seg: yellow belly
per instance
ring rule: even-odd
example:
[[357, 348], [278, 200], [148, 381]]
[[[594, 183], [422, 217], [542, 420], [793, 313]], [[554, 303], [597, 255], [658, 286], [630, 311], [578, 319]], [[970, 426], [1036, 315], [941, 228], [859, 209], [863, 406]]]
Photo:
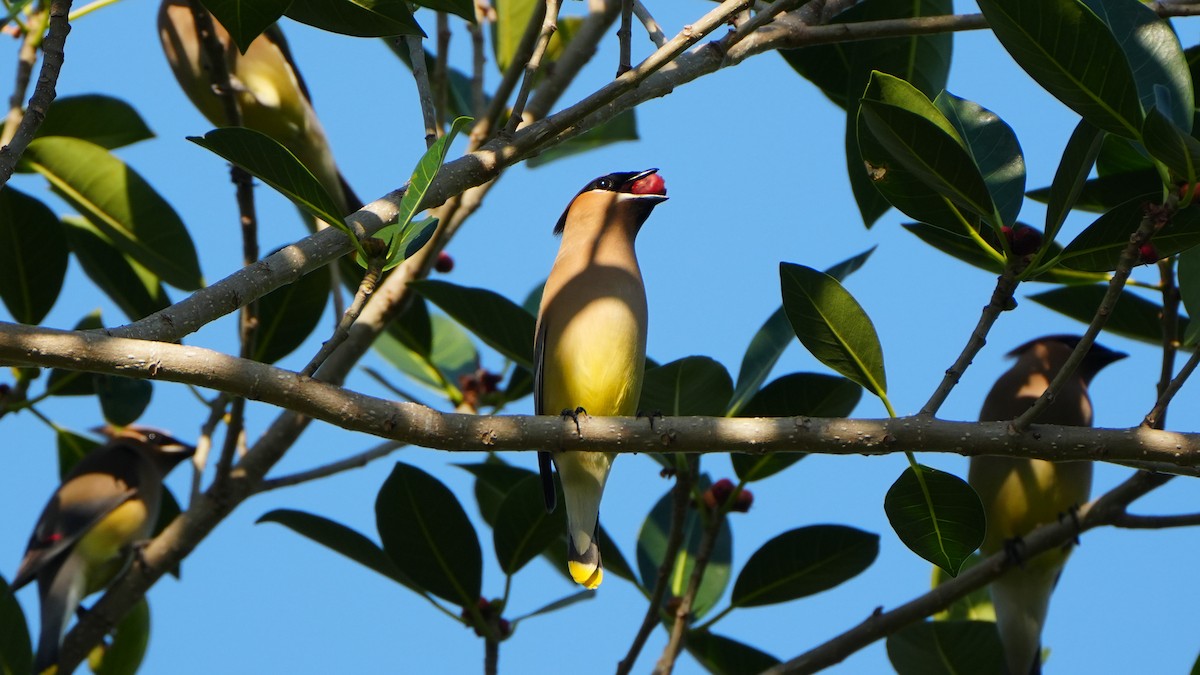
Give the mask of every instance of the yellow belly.
[[636, 414], [644, 367], [644, 328], [638, 325], [633, 313], [627, 305], [613, 298], [602, 298], [595, 301], [571, 320], [552, 341], [545, 357], [543, 392], [544, 410], [547, 414], [556, 414], [563, 410], [583, 407], [590, 415], [605, 416]]
[[74, 553], [87, 561], [88, 576], [86, 594], [97, 592], [106, 586], [124, 567], [132, 544], [146, 538], [153, 524], [149, 522], [149, 514], [145, 503], [137, 499], [132, 499], [119, 506], [81, 537], [74, 547]]

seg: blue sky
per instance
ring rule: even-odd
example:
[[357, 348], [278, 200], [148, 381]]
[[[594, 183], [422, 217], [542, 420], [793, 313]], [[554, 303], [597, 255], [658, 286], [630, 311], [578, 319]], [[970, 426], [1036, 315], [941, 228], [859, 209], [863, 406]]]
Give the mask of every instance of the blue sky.
[[[517, 167], [506, 174], [448, 249], [457, 264], [448, 281], [489, 288], [519, 301], [545, 276], [558, 246], [550, 231], [569, 198], [590, 179], [612, 171], [660, 167], [671, 197], [649, 220], [638, 241], [650, 306], [649, 354], [661, 363], [690, 355], [712, 356], [736, 374], [746, 343], [780, 302], [777, 265], [782, 260], [823, 268], [877, 245], [873, 259], [846, 283], [873, 320], [882, 341], [892, 402], [900, 415], [918, 411], [966, 341], [994, 285], [994, 277], [932, 250], [898, 227], [904, 218], [893, 210], [869, 231], [862, 226], [844, 174], [843, 114], [774, 54], [764, 54], [638, 108], [641, 139], [533, 169]], [[504, 581], [493, 559], [490, 532], [476, 516], [469, 474], [448, 464], [476, 461], [481, 457], [409, 448], [359, 471], [249, 499], [185, 561], [182, 581], [166, 578], [149, 593], [154, 620], [146, 673], [403, 671], [472, 672], [482, 669], [483, 643], [410, 592], [277, 526], [252, 523], [271, 508], [300, 508], [338, 520], [373, 536], [375, 493], [397, 459], [433, 472], [459, 494], [481, 533], [487, 597], [501, 595]], [[906, 464], [901, 456], [885, 457], [812, 457], [754, 487], [754, 510], [734, 517], [734, 573], [760, 545], [782, 530], [818, 523], [847, 524], [882, 535], [880, 559], [861, 576], [832, 591], [785, 605], [735, 611], [713, 629], [786, 660], [861, 621], [878, 606], [892, 607], [927, 590], [931, 567], [902, 546], [886, 522], [882, 497]], [[79, 21], [70, 35], [59, 95], [98, 92], [133, 101], [158, 137], [119, 152], [173, 204], [190, 228], [208, 281], [224, 277], [240, 266], [233, 193], [223, 161], [183, 139], [210, 128], [177, 88], [154, 35], [154, 3], [125, 1]], [[1192, 531], [1103, 531], [1086, 534], [1057, 591], [1044, 639], [1056, 672], [1182, 672], [1200, 649], [1190, 622], [1200, 589], [1176, 580], [1178, 562], [1196, 558]], [[415, 91], [408, 72], [379, 41], [332, 36], [287, 21], [286, 31], [345, 174], [360, 195], [372, 199], [402, 184], [424, 145]], [[524, 624], [501, 648], [502, 673], [610, 672], [627, 648], [646, 606], [636, 588], [612, 576], [592, 601]], [[1048, 184], [1076, 116], [1031, 82], [986, 32], [956, 34], [949, 90], [993, 110], [1012, 126], [1023, 145], [1031, 188]], [[35, 519], [57, 481], [53, 433], [30, 414], [5, 417], [0, 493], [0, 573], [11, 579]], [[974, 419], [986, 390], [1006, 367], [1005, 351], [1040, 334], [1082, 331], [1082, 326], [1020, 298], [1049, 287], [1031, 284], [1018, 290], [1019, 308], [1001, 317], [984, 351], [940, 412], [945, 419]], [[1152, 405], [1160, 358], [1153, 347], [1105, 336], [1102, 343], [1132, 354], [1097, 377], [1092, 393], [1099, 427], [1135, 426]], [[646, 457], [621, 457], [609, 483], [601, 519], [630, 558], [642, 519], [669, 485]], [[306, 469], [372, 446], [375, 439], [315, 423], [276, 470]], [[142, 421], [193, 439], [205, 412], [184, 387], [157, 383], [154, 402]], [[116, 307], [91, 289], [73, 261], [65, 290], [44, 325], [66, 328], [98, 306], [110, 324], [125, 322]], [[575, 590], [540, 559], [515, 576], [508, 615], [522, 614]], [[305, 234], [291, 204], [260, 187], [261, 244], [265, 252]], [[1136, 506], [1140, 514], [1195, 511], [1194, 485], [1180, 478]], [[54, 420], [79, 431], [101, 422], [94, 400], [57, 399], [39, 407]], [[615, 39], [607, 42], [563, 103], [574, 102], [611, 76], [617, 61]], [[651, 8], [669, 36], [710, 8], [706, 3], [652, 3]], [[226, 318], [187, 338], [188, 343], [234, 353], [235, 323]], [[829, 671], [840, 673], [884, 672], [889, 668], [881, 641]], [[1170, 429], [1195, 432], [1196, 386], [1182, 390], [1167, 421]], [[796, 344], [786, 353], [776, 372], [828, 371]], [[1095, 477], [1098, 492], [1124, 480], [1130, 470], [1101, 464]], [[278, 411], [251, 403], [249, 434], [256, 438]], [[966, 459], [929, 453], [921, 461], [965, 476]], [[301, 368], [326, 335], [320, 332], [280, 365]], [[658, 630], [635, 671], [648, 671], [666, 640]], [[1176, 21], [1184, 47], [1200, 42], [1200, 22]], [[733, 475], [727, 459], [713, 454], [703, 466], [714, 479]], [[42, 180], [19, 175], [13, 185], [50, 200]], [[880, 403], [866, 395], [854, 415], [884, 417]], [[368, 393], [387, 395], [359, 372], [348, 386]], [[1091, 222], [1085, 214], [1068, 220], [1063, 241]], [[1041, 206], [1027, 201], [1021, 219], [1040, 225]], [[652, 47], [635, 26], [634, 60]], [[169, 481], [178, 495], [187, 492], [186, 468]], [[33, 617], [37, 596], [26, 589], [17, 596]], [[505, 458], [532, 469], [535, 456], [524, 452]], [[678, 672], [701, 672], [697, 663], [683, 656]], [[1153, 282], [1157, 273], [1144, 267], [1134, 277]], [[14, 43], [4, 45], [3, 62], [12, 63]], [[388, 368], [372, 353], [362, 364]], [[488, 353], [484, 364], [499, 368], [502, 359]], [[467, 36], [458, 31], [455, 48], [466, 49]], [[432, 15], [417, 16], [429, 30]]]

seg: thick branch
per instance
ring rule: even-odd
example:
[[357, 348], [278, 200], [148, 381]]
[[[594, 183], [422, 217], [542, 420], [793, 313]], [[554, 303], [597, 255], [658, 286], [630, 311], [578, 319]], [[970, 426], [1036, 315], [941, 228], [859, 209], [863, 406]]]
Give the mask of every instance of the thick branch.
[[49, 29], [42, 43], [43, 62], [37, 83], [24, 115], [11, 141], [0, 149], [0, 188], [11, 178], [17, 163], [43, 121], [50, 105], [56, 96], [56, 85], [64, 58], [65, 41], [70, 29], [68, 18], [72, 0], [51, 0], [49, 11]]

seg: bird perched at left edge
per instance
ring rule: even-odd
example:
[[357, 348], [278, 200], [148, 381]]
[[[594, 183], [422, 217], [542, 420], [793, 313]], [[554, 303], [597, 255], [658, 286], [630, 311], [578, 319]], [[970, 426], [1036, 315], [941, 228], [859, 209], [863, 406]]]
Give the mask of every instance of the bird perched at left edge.
[[38, 583], [41, 623], [34, 673], [57, 672], [60, 643], [69, 619], [85, 596], [101, 591], [121, 573], [131, 560], [135, 546], [149, 537], [156, 522], [163, 492], [163, 479], [176, 464], [193, 454], [194, 448], [162, 432], [142, 427], [128, 427], [108, 432], [109, 442], [91, 452], [73, 467], [42, 512], [12, 584], [14, 592], [36, 578]]
[[[544, 289], [535, 334], [534, 406], [536, 414], [627, 416], [636, 413], [644, 371], [647, 328], [647, 309], [644, 285], [634, 250], [635, 237], [655, 206], [667, 200], [665, 184], [655, 168], [643, 171], [612, 173], [589, 182], [569, 204], [553, 230], [563, 238]], [[574, 581], [592, 590], [602, 582], [603, 571], [597, 539], [599, 506], [614, 454], [601, 452], [542, 452], [538, 456], [547, 510], [555, 508], [556, 495], [551, 468], [552, 460], [562, 484], [568, 519], [568, 569]]]

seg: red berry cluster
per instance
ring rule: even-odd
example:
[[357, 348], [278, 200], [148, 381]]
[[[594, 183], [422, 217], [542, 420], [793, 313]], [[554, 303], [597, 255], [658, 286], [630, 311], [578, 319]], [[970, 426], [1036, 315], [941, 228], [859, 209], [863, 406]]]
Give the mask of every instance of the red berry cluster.
[[[729, 479], [722, 479], [712, 484], [704, 493], [703, 498], [706, 506], [713, 511], [727, 503], [731, 495], [737, 490], [737, 486]], [[729, 510], [733, 512], [748, 512], [752, 506], [754, 498], [752, 493], [748, 490], [743, 488], [736, 496]]]
[[485, 368], [479, 368], [475, 372], [461, 375], [458, 384], [463, 396], [463, 403], [476, 411], [485, 397], [497, 391], [502, 375], [491, 372]]
[[1037, 252], [1041, 246], [1043, 241], [1042, 233], [1037, 229], [1018, 223], [1015, 227], [1003, 226], [1002, 232], [1009, 245], [1010, 250], [1017, 256], [1031, 255]]
[[[512, 627], [509, 621], [501, 617], [504, 606], [503, 599], [497, 598], [490, 601], [481, 597], [478, 601], [477, 606], [481, 616], [486, 624], [494, 627], [496, 636], [501, 640], [508, 638], [512, 633]], [[464, 607], [460, 616], [471, 626], [477, 636], [486, 637], [480, 626], [474, 624], [469, 608]]]

